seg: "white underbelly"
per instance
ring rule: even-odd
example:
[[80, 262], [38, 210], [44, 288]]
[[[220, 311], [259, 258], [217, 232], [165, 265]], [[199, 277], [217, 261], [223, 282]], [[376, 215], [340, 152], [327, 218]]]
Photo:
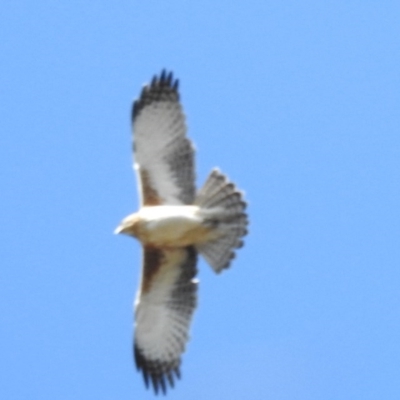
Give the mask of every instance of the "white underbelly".
[[144, 243], [156, 246], [177, 247], [181, 247], [204, 242], [210, 240], [211, 228], [204, 223], [203, 219], [199, 214], [199, 209], [195, 206], [157, 206], [153, 207], [145, 207], [139, 213], [142, 220], [139, 239]]

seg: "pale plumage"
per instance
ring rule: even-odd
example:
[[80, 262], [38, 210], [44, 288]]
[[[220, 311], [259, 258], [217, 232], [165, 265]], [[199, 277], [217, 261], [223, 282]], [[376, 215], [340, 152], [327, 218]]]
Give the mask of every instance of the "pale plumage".
[[[194, 152], [192, 144], [186, 137], [186, 127], [185, 118], [179, 101], [178, 86], [178, 81], [172, 79], [172, 74], [167, 75], [163, 73], [159, 79], [155, 77], [150, 85], [143, 88], [140, 98], [134, 102], [132, 114], [134, 135], [133, 140], [135, 163], [135, 168], [141, 183], [139, 187], [141, 194], [142, 205], [168, 204], [173, 205], [192, 204], [195, 195], [194, 174]], [[156, 192], [158, 200], [154, 200]]]
[[247, 233], [246, 228], [248, 222], [242, 193], [218, 170], [214, 170], [201, 190], [195, 195], [194, 152], [192, 144], [186, 136], [186, 122], [179, 99], [178, 81], [163, 71], [159, 77], [155, 77], [150, 84], [144, 87], [138, 100], [134, 102], [132, 111], [134, 166], [138, 176], [141, 207], [139, 211], [126, 217], [115, 231], [130, 235], [141, 241], [143, 248], [143, 263], [142, 278], [135, 305], [135, 325], [134, 352], [137, 368], [142, 371], [146, 386], [151, 385], [156, 393], [166, 391], [168, 386], [174, 386], [175, 379], [180, 377], [181, 357], [188, 339], [190, 323], [196, 304], [197, 283], [194, 279], [196, 274], [197, 252], [201, 253], [217, 273], [228, 267], [236, 248], [243, 244], [240, 238]]

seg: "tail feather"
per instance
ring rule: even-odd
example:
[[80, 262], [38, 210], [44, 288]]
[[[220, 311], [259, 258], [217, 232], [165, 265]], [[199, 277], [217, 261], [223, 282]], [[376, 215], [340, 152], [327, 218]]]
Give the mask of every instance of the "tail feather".
[[198, 193], [196, 197], [195, 203], [203, 207], [209, 207], [214, 201], [214, 196], [219, 194], [224, 183], [226, 178], [215, 169], [212, 172], [204, 185]]
[[243, 245], [242, 237], [247, 234], [248, 219], [245, 212], [246, 204], [243, 199], [243, 193], [239, 191], [233, 183], [229, 182], [227, 178], [218, 170], [213, 170], [203, 187], [200, 190], [196, 197], [195, 204], [205, 210], [209, 213], [219, 235], [217, 239], [197, 245], [197, 249], [216, 272], [220, 272], [223, 269], [229, 267], [230, 262], [235, 256], [234, 249], [244, 246]]

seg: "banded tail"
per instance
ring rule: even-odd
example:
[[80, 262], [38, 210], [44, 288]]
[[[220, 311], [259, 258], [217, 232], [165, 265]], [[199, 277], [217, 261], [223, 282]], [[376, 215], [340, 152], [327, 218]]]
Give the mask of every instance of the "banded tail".
[[203, 187], [198, 192], [195, 200], [195, 204], [202, 208], [210, 212], [211, 217], [210, 220], [215, 226], [221, 235], [218, 239], [196, 245], [197, 249], [217, 274], [223, 269], [228, 268], [231, 260], [235, 257], [234, 249], [243, 246], [242, 237], [247, 234], [248, 217], [245, 212], [246, 204], [243, 198], [243, 193], [238, 190], [235, 185], [228, 180], [219, 170], [214, 169], [209, 176]]

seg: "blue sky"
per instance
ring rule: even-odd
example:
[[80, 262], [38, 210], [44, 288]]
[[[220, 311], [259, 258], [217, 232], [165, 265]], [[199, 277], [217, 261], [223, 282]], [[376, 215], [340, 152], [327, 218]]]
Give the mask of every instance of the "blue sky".
[[250, 232], [231, 269], [216, 277], [204, 261], [200, 261], [200, 297], [182, 367], [182, 379], [168, 397], [172, 399], [302, 399], [311, 400], [398, 399], [400, 394], [400, 210], [400, 112], [400, 45], [399, 2], [389, 1], [218, 1], [186, 2], [182, 1], [30, 2], [1, 2], [0, 114], [2, 131], [0, 151], [2, 239], [0, 281], [0, 385], [3, 399], [154, 399], [145, 388], [132, 360], [132, 303], [139, 280], [140, 250], [138, 242], [111, 234], [121, 219], [138, 207], [135, 179], [131, 169], [130, 108], [142, 85], [163, 68], [172, 69], [179, 80], [190, 135], [197, 147], [198, 185], [216, 165], [244, 190], [249, 204]]

